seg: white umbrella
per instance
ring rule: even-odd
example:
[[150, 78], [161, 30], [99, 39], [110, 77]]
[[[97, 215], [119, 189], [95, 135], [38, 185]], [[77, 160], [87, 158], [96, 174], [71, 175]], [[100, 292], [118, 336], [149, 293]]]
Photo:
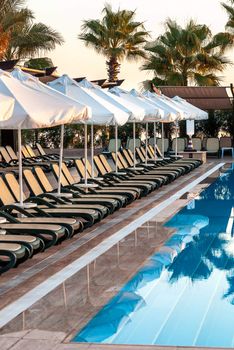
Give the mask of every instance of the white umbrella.
[[[178, 106], [180, 106], [186, 110], [187, 110], [189, 117], [188, 119], [191, 120], [207, 120], [208, 118], [208, 113], [205, 111], [200, 109], [189, 103], [185, 100], [178, 96], [176, 96], [172, 98], [173, 101], [177, 103]], [[189, 134], [189, 141], [188, 146], [187, 148], [192, 150], [193, 149], [192, 136], [193, 135]]]
[[[91, 117], [91, 110], [87, 106], [83, 105], [75, 100], [70, 98], [63, 94], [59, 92], [40, 82], [39, 79], [29, 74], [24, 72], [21, 69], [17, 68], [12, 71], [11, 75], [15, 78], [19, 80], [23, 84], [32, 89], [46, 93], [54, 101], [60, 100], [58, 101], [74, 106], [74, 118], [71, 120], [74, 122], [84, 122]], [[58, 190], [57, 192], [60, 197], [61, 194], [61, 183], [62, 169], [63, 151], [64, 129], [64, 124], [62, 124], [61, 127], [60, 148], [59, 167]]]
[[133, 89], [130, 91], [131, 95], [135, 96], [138, 100], [143, 101], [147, 107], [148, 111], [154, 111], [154, 114], [152, 114], [146, 115], [143, 121], [144, 122], [146, 123], [146, 131], [145, 150], [145, 162], [147, 165], [148, 140], [148, 124], [149, 122], [153, 122], [154, 124], [154, 140], [155, 138], [155, 133], [156, 133], [155, 129], [155, 125], [156, 121], [163, 119], [164, 115], [164, 111], [159, 107], [154, 104], [149, 100], [142, 94], [141, 94], [134, 89]]
[[19, 163], [19, 172], [20, 194], [20, 205], [23, 206], [22, 168], [21, 137], [21, 129], [30, 129], [56, 126], [72, 122], [76, 114], [76, 111], [73, 105], [59, 99], [52, 99], [49, 95], [42, 91], [35, 90], [24, 85], [19, 81], [10, 75], [10, 74], [0, 70], [0, 93], [8, 97], [14, 98], [15, 101], [12, 115], [4, 119], [0, 118], [0, 129], [18, 129]]
[[[145, 114], [143, 109], [129, 101], [127, 101], [120, 97], [93, 84], [88, 81], [89, 80], [84, 79], [78, 84], [82, 87], [89, 89], [96, 95], [103, 98], [104, 99], [113, 104], [117, 107], [128, 113], [129, 117], [128, 122], [133, 122], [133, 128], [135, 131], [135, 122], [138, 121], [142, 121], [144, 117]], [[115, 132], [115, 141], [116, 154], [118, 150], [117, 148], [118, 130], [116, 125]], [[118, 159], [116, 156], [116, 173], [118, 170]], [[93, 143], [91, 146], [91, 158], [93, 158]], [[92, 170], [93, 168], [93, 160], [92, 162]]]
[[175, 103], [168, 98], [148, 91], [147, 91], [142, 94], [164, 110], [164, 117], [162, 121], [161, 119], [162, 125], [162, 153], [164, 157], [164, 124], [162, 123], [168, 123], [175, 122], [176, 124], [176, 150], [175, 152], [177, 156], [177, 121], [180, 120], [185, 119], [186, 117], [185, 111], [182, 110], [175, 105]]
[[187, 109], [189, 114], [190, 111], [191, 118], [189, 119], [202, 120], [207, 120], [208, 118], [208, 113], [205, 111], [195, 106], [188, 102], [184, 99], [178, 96], [176, 96], [171, 99], [179, 104], [177, 105]]
[[[159, 108], [156, 107], [149, 103], [139, 96], [137, 92], [132, 90], [132, 92], [128, 92], [124, 90], [117, 87], [113, 87], [115, 88], [110, 89], [110, 92], [118, 96], [122, 99], [135, 105], [142, 109], [144, 112], [144, 120], [146, 123], [146, 129], [148, 126], [148, 121], [152, 121], [152, 118], [159, 117], [160, 113]], [[134, 153], [134, 168], [136, 163], [135, 144], [135, 122], [133, 123], [133, 127]], [[147, 156], [146, 158], [146, 163], [147, 161]], [[146, 140], [146, 144], [147, 146], [147, 142]]]
[[[92, 118], [88, 122], [89, 124], [98, 125], [117, 125], [122, 125], [126, 123], [128, 119], [129, 115], [124, 111], [108, 101], [97, 95], [90, 89], [80, 87], [77, 82], [66, 75], [65, 75], [50, 83], [53, 88], [62, 92], [68, 96], [73, 98], [87, 105], [92, 108]], [[85, 186], [91, 186], [92, 184], [88, 185], [87, 180], [87, 123], [85, 126]]]
[[12, 114], [14, 108], [14, 104], [15, 102], [14, 98], [10, 97], [5, 95], [0, 92], [0, 103], [1, 119], [8, 119]]

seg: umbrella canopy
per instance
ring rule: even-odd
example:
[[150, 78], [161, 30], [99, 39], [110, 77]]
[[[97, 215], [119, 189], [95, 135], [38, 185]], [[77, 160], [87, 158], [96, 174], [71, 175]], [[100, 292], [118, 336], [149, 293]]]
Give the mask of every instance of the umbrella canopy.
[[74, 339], [77, 342], [101, 342], [107, 339], [117, 333], [118, 329], [125, 324], [130, 321], [130, 317], [128, 315], [124, 310], [118, 309], [114, 309], [110, 308], [104, 308], [96, 315], [93, 318], [80, 332]]
[[185, 108], [195, 117], [190, 119], [200, 120], [204, 120], [208, 119], [208, 113], [191, 104], [184, 99], [178, 96], [176, 96], [172, 98], [172, 99], [184, 108]]
[[144, 109], [142, 108], [130, 101], [127, 101], [119, 96], [115, 95], [110, 92], [105, 90], [98, 86], [90, 82], [86, 79], [83, 79], [78, 85], [84, 88], [89, 89], [93, 92], [98, 96], [113, 104], [117, 107], [124, 110], [125, 112], [129, 114], [129, 122], [134, 121], [139, 122], [143, 120], [145, 115]]
[[89, 124], [100, 125], [113, 125], [117, 123], [118, 125], [122, 125], [126, 123], [129, 117], [128, 113], [120, 109], [109, 102], [105, 100], [101, 97], [94, 94], [91, 90], [86, 88], [82, 88], [76, 81], [72, 79], [67, 75], [64, 75], [57, 79], [52, 82], [48, 83], [51, 87], [80, 102], [88, 106], [92, 109], [92, 118], [89, 120]]
[[1, 115], [0, 124], [0, 129], [18, 129], [19, 164], [20, 203], [23, 207], [23, 186], [22, 165], [21, 142], [21, 129], [33, 129], [38, 128], [51, 127], [73, 122], [78, 112], [77, 108], [71, 103], [61, 98], [56, 97], [52, 97], [44, 91], [42, 90], [32, 88], [23, 83], [4, 71], [0, 70], [0, 93], [8, 97], [13, 98], [15, 102], [12, 114], [5, 117]]
[[117, 96], [121, 97], [123, 99], [128, 102], [130, 102], [136, 105], [140, 108], [144, 110], [144, 117], [146, 121], [146, 118], [156, 118], [154, 117], [158, 116], [159, 110], [156, 106], [153, 106], [145, 101], [141, 99], [133, 93], [131, 93], [117, 87], [113, 87], [115, 88], [111, 88], [109, 91]]
[[54, 101], [58, 99], [61, 102], [65, 104], [69, 103], [73, 106], [74, 110], [74, 117], [73, 122], [82, 122], [86, 121], [91, 118], [91, 109], [87, 106], [86, 106], [71, 98], [58, 91], [51, 88], [47, 85], [40, 82], [40, 80], [36, 77], [24, 72], [19, 68], [15, 68], [11, 73], [12, 76], [20, 81], [22, 84], [27, 86], [38, 91], [40, 91], [44, 92], [52, 98], [54, 99]]
[[13, 98], [15, 102], [11, 116], [8, 115], [5, 119], [1, 114], [0, 125], [0, 129], [30, 129], [47, 127], [51, 127], [71, 122], [73, 121], [75, 114], [75, 109], [73, 105], [58, 99], [52, 99], [49, 95], [42, 91], [37, 91], [22, 84], [8, 73], [4, 71], [0, 70], [0, 93], [8, 98]]
[[143, 122], [153, 122], [161, 120], [164, 116], [164, 112], [163, 109], [158, 106], [155, 105], [157, 104], [154, 104], [143, 95], [139, 93], [136, 89], [132, 89], [129, 93], [130, 93], [130, 95], [135, 97], [136, 99], [142, 103], [144, 103], [146, 114], [144, 118]]
[[15, 101], [14, 98], [7, 96], [1, 93], [0, 92], [1, 109], [1, 119], [6, 119], [10, 118], [13, 112], [14, 106]]
[[173, 122], [182, 118], [183, 120], [183, 112], [179, 110], [177, 108], [167, 101], [162, 99], [160, 99], [160, 96], [150, 92], [151, 91], [145, 91], [143, 94], [146, 98], [164, 111], [164, 116], [162, 120], [159, 120], [162, 122], [169, 123]]

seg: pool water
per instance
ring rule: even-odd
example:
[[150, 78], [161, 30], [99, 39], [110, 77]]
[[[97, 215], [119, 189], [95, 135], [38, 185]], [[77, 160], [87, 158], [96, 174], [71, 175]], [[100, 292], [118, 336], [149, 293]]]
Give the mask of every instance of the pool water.
[[193, 346], [234, 347], [234, 230], [233, 226], [234, 214], [234, 167], [232, 166], [198, 196], [164, 225], [175, 230], [173, 235], [157, 253], [147, 259], [146, 263], [109, 303], [104, 306], [72, 340], [76, 342], [89, 342], [119, 344], [149, 344], [179, 346]]

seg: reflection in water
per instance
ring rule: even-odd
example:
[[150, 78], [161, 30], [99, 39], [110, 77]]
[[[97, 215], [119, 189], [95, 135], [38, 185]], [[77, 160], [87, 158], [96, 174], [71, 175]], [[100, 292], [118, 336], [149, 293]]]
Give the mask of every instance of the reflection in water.
[[154, 255], [147, 259], [145, 264], [110, 302], [101, 309], [97, 314], [78, 334], [74, 341], [97, 342], [121, 344], [149, 344], [187, 346], [215, 346], [230, 347], [234, 346], [234, 236], [233, 228], [234, 186], [234, 172], [233, 168], [215, 181], [196, 198], [194, 206], [185, 207], [164, 225], [174, 229], [174, 235]]

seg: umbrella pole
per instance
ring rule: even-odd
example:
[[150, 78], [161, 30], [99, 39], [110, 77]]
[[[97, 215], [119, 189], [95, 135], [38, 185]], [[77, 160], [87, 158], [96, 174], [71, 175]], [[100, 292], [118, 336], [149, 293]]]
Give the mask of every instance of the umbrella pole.
[[161, 134], [162, 148], [162, 155], [164, 159], [164, 126], [163, 122], [161, 123], [162, 125], [161, 131], [162, 129]]
[[134, 120], [133, 125], [133, 150], [134, 166], [134, 170], [136, 166], [136, 125]]
[[154, 122], [154, 159], [155, 161], [157, 157], [156, 150], [156, 122]]
[[146, 133], [145, 148], [145, 164], [147, 164], [148, 159], [147, 155], [148, 145], [148, 121], [146, 124]]
[[61, 184], [62, 170], [63, 154], [63, 150], [64, 134], [64, 125], [61, 125], [61, 129], [60, 142], [60, 146], [59, 163], [59, 170], [58, 183], [58, 187], [57, 192], [59, 196], [61, 193]]
[[85, 139], [85, 150], [84, 148], [85, 154], [85, 184], [87, 187], [87, 124], [84, 125]]
[[115, 172], [118, 173], [118, 154], [117, 156], [118, 150], [118, 126], [116, 122], [115, 127], [115, 151], [116, 155], [115, 168]]
[[21, 130], [19, 127], [18, 132], [18, 144], [19, 162], [19, 177], [20, 195], [20, 206], [23, 207], [23, 180], [22, 163], [22, 143], [21, 134]]
[[176, 133], [175, 148], [175, 156], [177, 156], [178, 150], [178, 143], [177, 134], [177, 130], [178, 122], [177, 121], [175, 122], [176, 128]]
[[94, 131], [93, 124], [91, 124], [91, 177], [94, 178], [94, 159], [93, 161], [94, 157]]

